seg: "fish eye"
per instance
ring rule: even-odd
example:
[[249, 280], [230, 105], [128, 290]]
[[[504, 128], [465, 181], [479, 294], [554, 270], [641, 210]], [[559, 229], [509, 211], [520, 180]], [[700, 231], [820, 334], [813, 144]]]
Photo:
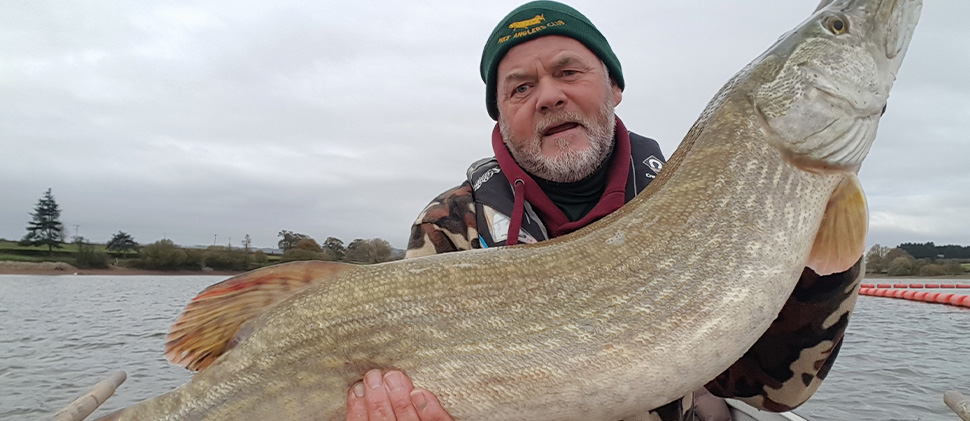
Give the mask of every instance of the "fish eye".
[[831, 16], [826, 19], [824, 23], [825, 28], [832, 33], [836, 35], [842, 35], [848, 31], [848, 25], [847, 21], [842, 18], [838, 16]]

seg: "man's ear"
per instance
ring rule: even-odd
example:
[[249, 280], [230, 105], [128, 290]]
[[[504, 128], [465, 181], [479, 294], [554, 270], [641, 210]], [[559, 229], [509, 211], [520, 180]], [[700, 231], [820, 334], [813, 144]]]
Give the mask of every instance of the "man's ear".
[[618, 106], [622, 99], [622, 91], [616, 82], [611, 79], [611, 89], [613, 90], [614, 100], [614, 107]]

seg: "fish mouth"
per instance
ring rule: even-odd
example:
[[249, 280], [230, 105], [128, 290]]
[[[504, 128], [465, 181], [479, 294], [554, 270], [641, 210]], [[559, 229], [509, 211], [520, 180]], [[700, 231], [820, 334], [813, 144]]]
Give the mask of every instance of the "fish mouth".
[[799, 66], [807, 77], [807, 82], [820, 93], [831, 100], [836, 103], [842, 104], [842, 108], [846, 110], [851, 110], [855, 112], [856, 117], [868, 117], [874, 115], [881, 115], [887, 104], [888, 94], [884, 93], [882, 89], [877, 92], [873, 92], [871, 97], [860, 96], [854, 99], [847, 96], [844, 92], [850, 92], [854, 91], [860, 94], [864, 89], [840, 88], [837, 83], [827, 76], [827, 73], [811, 65], [803, 64]]
[[873, 116], [881, 116], [886, 108], [887, 104], [885, 101], [871, 104], [867, 106], [860, 106], [851, 100], [843, 96], [839, 95], [837, 91], [828, 88], [823, 86], [816, 86], [816, 89], [823, 95], [830, 98], [834, 101], [844, 104], [844, 108], [853, 110], [855, 113], [854, 118], [867, 118]]

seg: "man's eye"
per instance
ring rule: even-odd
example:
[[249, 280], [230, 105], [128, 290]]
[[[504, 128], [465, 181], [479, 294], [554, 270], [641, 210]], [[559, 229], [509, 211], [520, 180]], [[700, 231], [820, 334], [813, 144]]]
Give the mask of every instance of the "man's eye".
[[516, 87], [515, 86], [514, 93], [519, 94], [525, 93], [528, 90], [528, 86], [526, 85], [520, 85]]
[[562, 70], [562, 75], [566, 77], [573, 76], [579, 73], [578, 71], [574, 70], [564, 70], [563, 72]]

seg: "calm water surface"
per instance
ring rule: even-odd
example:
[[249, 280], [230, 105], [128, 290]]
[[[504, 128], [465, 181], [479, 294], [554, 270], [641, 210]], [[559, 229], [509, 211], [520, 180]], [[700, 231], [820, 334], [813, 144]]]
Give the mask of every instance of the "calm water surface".
[[[56, 276], [0, 275], [0, 420], [40, 420], [60, 409], [114, 370], [125, 369], [129, 378], [94, 416], [104, 414], [173, 389], [191, 378], [188, 371], [168, 364], [162, 355], [165, 332], [186, 304], [201, 289], [226, 277], [206, 276]], [[875, 297], [860, 297], [844, 346], [832, 372], [814, 398], [796, 412], [813, 420], [931, 420], [954, 421], [958, 418], [941, 402], [944, 391], [954, 389], [970, 395], [970, 309]]]

